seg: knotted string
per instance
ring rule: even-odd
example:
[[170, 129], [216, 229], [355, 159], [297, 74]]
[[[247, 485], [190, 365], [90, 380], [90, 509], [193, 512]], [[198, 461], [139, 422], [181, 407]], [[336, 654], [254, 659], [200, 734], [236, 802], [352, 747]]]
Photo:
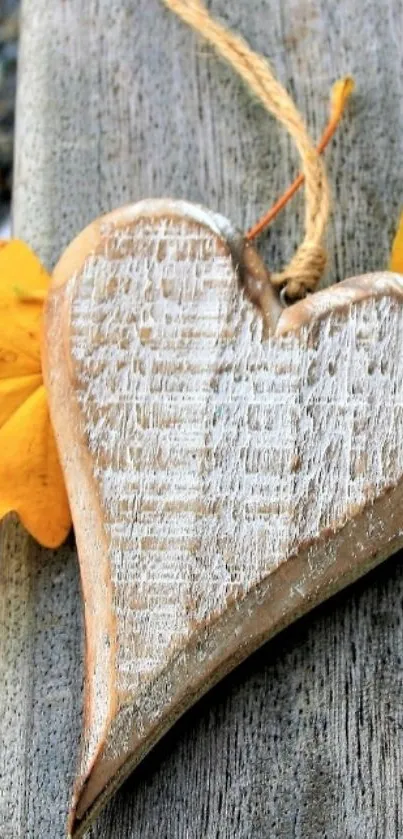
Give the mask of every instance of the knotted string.
[[323, 246], [323, 241], [330, 210], [329, 188], [324, 165], [309, 135], [303, 119], [289, 94], [274, 76], [266, 59], [251, 49], [243, 39], [212, 18], [201, 0], [162, 0], [166, 6], [207, 40], [241, 77], [270, 113], [285, 126], [295, 143], [301, 158], [305, 185], [306, 206], [305, 215], [305, 237], [290, 262], [281, 272], [270, 275], [270, 280], [276, 287], [283, 287], [287, 298], [292, 299], [300, 297], [315, 289], [322, 275], [326, 262], [326, 253]]

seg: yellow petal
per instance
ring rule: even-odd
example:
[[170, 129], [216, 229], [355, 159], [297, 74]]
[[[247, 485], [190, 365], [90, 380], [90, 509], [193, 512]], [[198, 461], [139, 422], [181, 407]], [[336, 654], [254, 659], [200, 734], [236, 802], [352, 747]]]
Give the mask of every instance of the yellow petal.
[[[40, 334], [42, 313], [42, 307], [35, 304], [29, 304], [30, 312], [24, 311], [27, 304], [20, 304], [21, 311], [14, 311], [10, 306], [4, 305], [0, 297], [0, 379], [28, 375], [41, 374]], [[33, 312], [34, 305], [38, 312]]]
[[9, 512], [15, 511], [26, 528], [36, 540], [46, 547], [55, 548], [63, 542], [67, 535], [71, 526], [71, 518], [67, 496], [50, 418], [45, 388], [41, 384], [20, 406], [9, 418], [0, 429], [0, 519]]
[[339, 120], [344, 110], [347, 101], [355, 89], [355, 84], [354, 79], [350, 76], [346, 76], [336, 81], [333, 86], [331, 92], [331, 119], [337, 121]]
[[42, 383], [42, 373], [24, 376], [0, 379], [0, 429], [16, 410]]
[[56, 547], [65, 540], [71, 525], [69, 506], [48, 409], [47, 397], [42, 378], [40, 345], [43, 304], [49, 284], [49, 277], [34, 253], [21, 241], [0, 242], [0, 518], [12, 511], [16, 512], [29, 532], [45, 547]]
[[403, 274], [403, 214], [402, 212], [399, 222], [397, 231], [394, 239], [389, 267], [391, 271]]
[[1, 296], [3, 300], [13, 300], [17, 297], [34, 295], [47, 292], [49, 285], [49, 276], [36, 255], [25, 243], [17, 239], [12, 239], [8, 241], [0, 241], [0, 262]]
[[12, 240], [0, 243], [0, 379], [41, 373], [40, 340], [43, 301], [49, 285], [49, 276], [34, 253], [20, 240]]

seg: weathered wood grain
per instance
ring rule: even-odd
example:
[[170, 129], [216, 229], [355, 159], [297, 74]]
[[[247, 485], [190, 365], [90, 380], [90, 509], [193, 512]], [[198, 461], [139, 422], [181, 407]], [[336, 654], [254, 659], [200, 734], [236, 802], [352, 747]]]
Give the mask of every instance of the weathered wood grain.
[[274, 294], [266, 314], [273, 328], [268, 334], [263, 313], [242, 290], [245, 247], [226, 219], [190, 202], [151, 199], [117, 210], [95, 221], [74, 240], [56, 267], [46, 306], [43, 355], [50, 406], [72, 508], [84, 594], [87, 656], [84, 729], [80, 764], [69, 822], [72, 835], [80, 836], [121, 782], [180, 715], [226, 673], [280, 629], [402, 547], [403, 452], [403, 277], [385, 272], [351, 279], [316, 293], [282, 311]]
[[[197, 707], [128, 783], [91, 833], [92, 837], [176, 836], [180, 839], [224, 837], [340, 837], [396, 839], [403, 819], [400, 779], [403, 771], [402, 721], [402, 623], [403, 571], [400, 560], [392, 560], [371, 577], [262, 650]], [[69, 240], [96, 215], [133, 199], [168, 194], [202, 202], [246, 227], [289, 180], [295, 160], [287, 139], [260, 110], [225, 66], [153, 0], [53, 0], [25, 0], [22, 29], [14, 232], [28, 240], [51, 267]], [[327, 156], [335, 193], [335, 211], [329, 238], [331, 280], [384, 267], [403, 191], [402, 0], [350, 2], [328, 3], [317, 0], [255, 0], [230, 4], [215, 0], [211, 7], [270, 58], [280, 77], [294, 93], [316, 135], [325, 121], [328, 90], [334, 79], [349, 70], [357, 77], [358, 91], [346, 121]], [[7, 839], [63, 837], [79, 729], [81, 673], [81, 615], [75, 561], [70, 548], [55, 556], [35, 549], [9, 524], [3, 540], [0, 605], [2, 649], [0, 831]], [[262, 248], [271, 266], [278, 266], [291, 254], [300, 234], [301, 199], [296, 200], [274, 227]]]

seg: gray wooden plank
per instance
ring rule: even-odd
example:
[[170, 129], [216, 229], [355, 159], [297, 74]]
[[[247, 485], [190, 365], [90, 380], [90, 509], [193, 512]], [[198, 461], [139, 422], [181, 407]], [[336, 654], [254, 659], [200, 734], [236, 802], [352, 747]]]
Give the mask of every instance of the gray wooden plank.
[[0, 664], [0, 832], [2, 839], [19, 839], [43, 836], [54, 827], [56, 836], [63, 836], [67, 804], [74, 776], [76, 747], [81, 715], [82, 655], [82, 627], [77, 565], [74, 552], [68, 544], [57, 552], [43, 550], [31, 540], [11, 517], [1, 529], [0, 612], [1, 651]]
[[[403, 574], [401, 558], [394, 558], [369, 578], [266, 646], [192, 711], [126, 784], [90, 833], [93, 839], [161, 836], [191, 839], [221, 837], [386, 838], [399, 837], [403, 820], [402, 614]], [[170, 195], [200, 201], [225, 214], [242, 227], [250, 224], [284, 187], [295, 168], [296, 158], [290, 142], [213, 53], [153, 0], [24, 0], [20, 70], [14, 212], [15, 233], [30, 242], [50, 268], [69, 239], [96, 215], [122, 203], [147, 196]], [[212, 0], [211, 8], [270, 58], [277, 73], [294, 94], [316, 136], [325, 122], [329, 88], [334, 79], [348, 71], [356, 75], [358, 90], [349, 115], [327, 155], [336, 205], [329, 235], [330, 262], [327, 282], [384, 266], [403, 193], [402, 149], [403, 7], [401, 0], [367, 0], [353, 5], [349, 0], [251, 0], [246, 4]], [[1, 662], [0, 835], [6, 839], [62, 837], [77, 744], [81, 703], [81, 611], [75, 554], [69, 546], [56, 554], [38, 550], [11, 521], [3, 531], [0, 590]], [[270, 265], [278, 267], [289, 255], [300, 237], [303, 203], [300, 195], [277, 222], [261, 247]]]

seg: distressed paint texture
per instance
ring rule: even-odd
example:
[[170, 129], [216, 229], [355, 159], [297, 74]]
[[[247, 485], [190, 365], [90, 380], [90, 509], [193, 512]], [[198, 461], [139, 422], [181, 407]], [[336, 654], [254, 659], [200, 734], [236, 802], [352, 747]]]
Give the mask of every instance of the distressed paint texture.
[[119, 692], [130, 697], [142, 680], [154, 674], [196, 626], [224, 608], [229, 598], [239, 597], [305, 543], [313, 540], [324, 530], [337, 528], [403, 475], [403, 324], [401, 303], [390, 299], [369, 300], [287, 336], [262, 341], [262, 320], [241, 294], [228, 250], [209, 231], [184, 220], [166, 219], [159, 224], [145, 219], [130, 229], [119, 229], [108, 237], [105, 251], [87, 259], [81, 275], [72, 278], [71, 347], [77, 396], [105, 519], [118, 630], [117, 671]]
[[[277, 333], [265, 340], [261, 315], [241, 291], [230, 248], [221, 234], [207, 225], [215, 217], [189, 204], [170, 204], [173, 214], [163, 215], [164, 202], [145, 202], [97, 226], [99, 242], [85, 255], [86, 232], [56, 268], [54, 299], [50, 300], [49, 371], [52, 407], [81, 543], [82, 574], [93, 576], [93, 588], [100, 571], [93, 558], [94, 526], [87, 521], [88, 485], [82, 483], [83, 445], [90, 455], [88, 468], [99, 503], [111, 591], [102, 584], [97, 596], [85, 600], [88, 618], [106, 597], [111, 616], [109, 631], [101, 614], [87, 629], [89, 649], [88, 690], [90, 701], [80, 775], [85, 779], [101, 749], [101, 760], [119, 760], [129, 753], [134, 729], [142, 735], [137, 703], [148, 691], [147, 720], [152, 725], [164, 715], [170, 691], [169, 662], [174, 662], [200, 630], [212, 626], [200, 648], [214, 646], [215, 623], [234, 602], [240, 610], [244, 597], [270, 579], [275, 571], [322, 538], [329, 542], [322, 554], [313, 552], [305, 574], [295, 581], [295, 592], [303, 602], [312, 595], [312, 580], [318, 576], [317, 562], [338, 574], [334, 536], [403, 478], [403, 278], [384, 273], [351, 281], [351, 286], [313, 297], [303, 306], [293, 306], [281, 316]], [[348, 548], [352, 576], [370, 562], [357, 531], [355, 541], [349, 535]], [[382, 544], [382, 518], [370, 514], [363, 539]], [[73, 253], [80, 253], [80, 266], [61, 286], [64, 271], [70, 271]], [[294, 616], [293, 597], [284, 606], [284, 621]], [[65, 398], [77, 404], [77, 414], [69, 414]], [[362, 300], [357, 297], [360, 283], [370, 289]], [[111, 712], [110, 694], [117, 698]], [[66, 369], [59, 381], [60, 364]]]

